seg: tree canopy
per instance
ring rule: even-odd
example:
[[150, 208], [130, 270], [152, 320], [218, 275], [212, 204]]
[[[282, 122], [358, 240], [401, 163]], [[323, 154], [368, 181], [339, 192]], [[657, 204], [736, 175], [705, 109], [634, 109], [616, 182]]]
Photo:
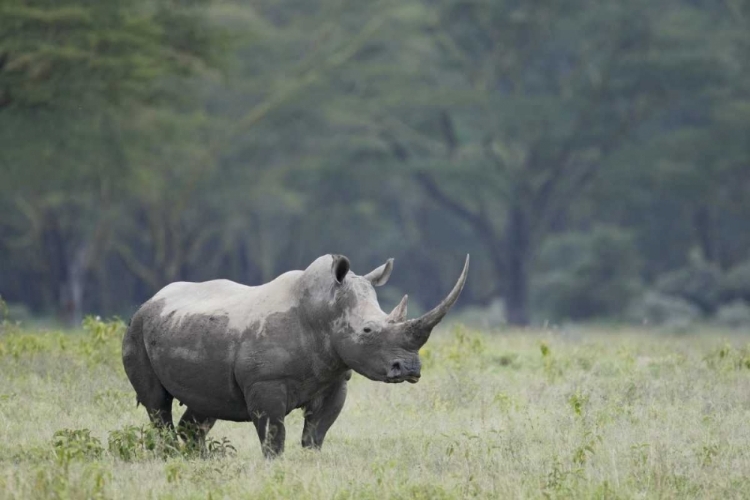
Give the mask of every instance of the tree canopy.
[[[98, 2], [89, 0], [6, 0], [0, 4], [0, 293], [5, 300], [26, 304], [33, 312], [76, 323], [85, 312], [125, 315], [169, 281], [227, 278], [254, 285], [329, 252], [348, 254], [359, 273], [395, 256], [398, 263], [385, 303], [408, 291], [422, 308], [432, 306], [452, 283], [464, 253], [472, 253], [473, 268], [462, 302], [483, 305], [502, 297], [510, 323], [623, 316], [627, 306], [654, 291], [690, 302], [709, 315], [730, 301], [747, 300], [750, 283], [741, 285], [750, 250], [750, 1], [567, 1], [405, 0], [400, 2], [152, 0]], [[708, 267], [716, 278], [710, 308], [688, 291]]]

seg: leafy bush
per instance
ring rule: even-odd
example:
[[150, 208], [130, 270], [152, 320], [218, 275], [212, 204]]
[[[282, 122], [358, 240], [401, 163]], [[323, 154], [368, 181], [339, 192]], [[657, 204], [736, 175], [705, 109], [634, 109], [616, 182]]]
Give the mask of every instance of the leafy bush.
[[729, 269], [721, 280], [720, 288], [721, 300], [727, 302], [741, 300], [750, 303], [750, 260], [744, 262]]
[[108, 439], [108, 448], [111, 455], [124, 461], [132, 461], [151, 458], [163, 459], [180, 456], [187, 458], [195, 456], [212, 457], [224, 457], [236, 454], [236, 449], [225, 436], [220, 440], [209, 437], [205, 438], [205, 446], [198, 446], [193, 442], [180, 442], [173, 431], [161, 430], [149, 425], [139, 427], [133, 426], [127, 426], [120, 430], [110, 431]]
[[106, 343], [113, 340], [121, 340], [126, 330], [126, 326], [119, 318], [115, 317], [109, 321], [103, 320], [98, 316], [87, 316], [83, 319], [82, 326], [84, 331], [88, 333], [92, 342], [98, 345]]
[[722, 279], [722, 272], [716, 265], [699, 259], [694, 259], [688, 266], [662, 275], [656, 282], [656, 290], [664, 294], [680, 298], [689, 301], [706, 313], [713, 313], [719, 305]]
[[742, 328], [750, 330], [750, 305], [742, 301], [739, 300], [723, 306], [718, 309], [715, 316], [715, 321], [720, 324], [727, 327], [740, 329]]
[[50, 341], [51, 335], [44, 337], [37, 335], [22, 333], [20, 331], [4, 335], [0, 340], [0, 356], [10, 356], [17, 360], [21, 358], [23, 355], [30, 354], [32, 355], [52, 351], [54, 347]]
[[176, 456], [180, 454], [179, 445], [175, 435], [168, 431], [163, 431], [150, 425], [138, 427], [130, 425], [120, 430], [110, 431], [108, 439], [108, 449], [112, 455], [124, 461], [131, 461], [146, 458], [165, 458], [171, 456]]
[[685, 327], [699, 320], [702, 316], [701, 310], [690, 302], [680, 298], [662, 294], [658, 292], [648, 291], [628, 308], [627, 317], [630, 321], [639, 324], [647, 324], [671, 327]]
[[54, 433], [52, 443], [56, 459], [62, 464], [66, 464], [74, 460], [95, 459], [100, 457], [104, 451], [99, 440], [91, 435], [90, 429], [63, 429]]
[[103, 320], [98, 316], [86, 316], [83, 321], [83, 329], [87, 334], [79, 346], [88, 360], [92, 364], [97, 364], [106, 363], [118, 366], [120, 362], [121, 342], [127, 328], [124, 322], [116, 317], [109, 320]]
[[550, 238], [544, 243], [539, 256], [536, 276], [532, 283], [535, 307], [547, 319], [583, 319], [610, 315], [619, 316], [623, 309], [639, 291], [641, 287], [639, 276], [640, 264], [637, 251], [631, 237], [628, 233], [616, 228], [600, 226], [587, 233], [573, 232]]
[[12, 317], [11, 311], [11, 307], [5, 302], [0, 294], [0, 334], [5, 333], [18, 331], [19, 326], [18, 322], [14, 321]]

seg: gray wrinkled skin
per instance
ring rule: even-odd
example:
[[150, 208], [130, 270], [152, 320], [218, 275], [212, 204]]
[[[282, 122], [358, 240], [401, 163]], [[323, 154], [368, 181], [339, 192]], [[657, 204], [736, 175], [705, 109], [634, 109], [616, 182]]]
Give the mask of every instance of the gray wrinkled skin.
[[329, 254], [315, 260], [305, 271], [289, 271], [263, 286], [251, 287], [223, 279], [200, 283], [177, 282], [166, 286], [135, 313], [123, 341], [123, 364], [140, 402], [146, 409], [154, 425], [172, 429], [171, 407], [174, 398], [188, 407], [177, 428], [183, 438], [202, 441], [217, 419], [254, 422], [266, 457], [282, 453], [285, 439], [284, 418], [291, 410], [302, 407], [306, 416], [301, 445], [318, 449], [343, 406], [351, 369], [375, 381], [416, 383], [421, 375], [418, 351], [458, 297], [466, 279], [469, 259], [453, 291], [439, 306], [418, 319], [405, 320], [407, 296], [389, 315], [381, 310], [373, 287], [386, 284], [392, 270], [392, 259], [363, 277], [350, 272], [348, 258]]

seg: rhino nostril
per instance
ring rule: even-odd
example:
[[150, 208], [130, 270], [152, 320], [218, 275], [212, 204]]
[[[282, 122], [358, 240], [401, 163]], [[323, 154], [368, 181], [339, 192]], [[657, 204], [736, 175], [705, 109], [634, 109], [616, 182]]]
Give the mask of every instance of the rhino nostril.
[[400, 375], [402, 370], [402, 366], [400, 362], [396, 361], [397, 362], [393, 362], [391, 368], [391, 372], [395, 375], [393, 376], [398, 376]]

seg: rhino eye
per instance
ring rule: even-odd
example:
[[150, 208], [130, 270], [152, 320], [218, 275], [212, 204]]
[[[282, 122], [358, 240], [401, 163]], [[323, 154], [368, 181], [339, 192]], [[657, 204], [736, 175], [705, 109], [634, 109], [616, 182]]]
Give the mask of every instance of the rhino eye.
[[363, 331], [365, 332], [363, 333], [371, 333], [372, 331], [372, 329], [368, 327], [365, 327]]

